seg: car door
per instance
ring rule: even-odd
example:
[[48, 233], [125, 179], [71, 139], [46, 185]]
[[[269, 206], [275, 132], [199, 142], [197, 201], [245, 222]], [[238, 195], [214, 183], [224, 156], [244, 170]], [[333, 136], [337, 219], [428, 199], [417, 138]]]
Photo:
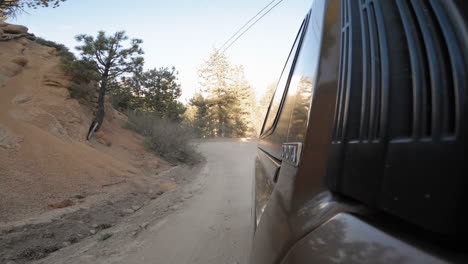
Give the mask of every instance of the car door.
[[291, 75], [291, 70], [293, 67], [296, 59], [296, 55], [301, 42], [307, 17], [301, 26], [287, 60], [280, 78], [265, 118], [258, 146], [258, 153], [256, 161], [256, 168], [254, 189], [255, 197], [255, 209], [254, 216], [256, 225], [260, 220], [263, 210], [270, 196], [278, 176], [281, 162], [281, 145], [286, 139], [290, 116], [283, 110], [284, 100], [287, 94]]
[[[285, 67], [282, 78], [287, 76], [286, 86], [282, 95], [278, 113], [274, 113], [277, 94], [273, 100], [263, 130], [259, 144], [255, 189], [256, 203], [256, 226], [251, 263], [277, 263], [286, 254], [288, 249], [295, 241], [316, 224], [322, 221], [325, 216], [316, 210], [328, 212], [335, 204], [326, 204], [330, 197], [322, 177], [325, 172], [328, 143], [324, 138], [328, 138], [333, 124], [329, 116], [333, 116], [338, 72], [340, 41], [339, 0], [316, 0], [313, 4], [310, 12], [305, 19], [290, 56], [291, 67]], [[309, 141], [311, 133], [324, 142]], [[315, 214], [315, 223], [309, 220]], [[319, 101], [315, 105], [310, 103], [315, 100]], [[276, 114], [273, 122], [272, 113]], [[269, 166], [273, 167], [268, 171]]]

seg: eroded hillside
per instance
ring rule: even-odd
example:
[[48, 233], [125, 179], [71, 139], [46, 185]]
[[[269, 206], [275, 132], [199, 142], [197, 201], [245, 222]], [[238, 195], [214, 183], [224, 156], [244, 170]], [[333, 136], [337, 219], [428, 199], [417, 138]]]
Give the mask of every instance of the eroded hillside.
[[[6, 41], [0, 41], [0, 222], [9, 222], [28, 218], [60, 207], [73, 205], [114, 193], [126, 191], [157, 180], [155, 176], [161, 171], [166, 170], [170, 165], [144, 149], [139, 136], [121, 127], [127, 118], [107, 105], [107, 116], [101, 131], [90, 143], [84, 139], [93, 116], [90, 106], [80, 104], [77, 100], [71, 98], [67, 87], [69, 83], [60, 66], [60, 58], [56, 56], [54, 48], [42, 46], [24, 37]], [[2, 36], [10, 36], [15, 34], [5, 34]]]

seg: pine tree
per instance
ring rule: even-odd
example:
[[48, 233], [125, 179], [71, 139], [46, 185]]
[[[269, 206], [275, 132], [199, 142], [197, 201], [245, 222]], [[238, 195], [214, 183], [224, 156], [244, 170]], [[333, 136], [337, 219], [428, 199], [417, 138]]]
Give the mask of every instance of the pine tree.
[[235, 101], [235, 99], [229, 89], [228, 83], [229, 79], [230, 65], [226, 56], [214, 48], [213, 51], [209, 58], [199, 70], [200, 84], [203, 88], [202, 92], [205, 96], [206, 102], [209, 106], [208, 110], [208, 114], [212, 123], [210, 126], [213, 127], [212, 135], [219, 137], [230, 136], [232, 132], [233, 117], [230, 111]]
[[236, 100], [232, 111], [235, 116], [234, 118], [236, 122], [234, 123], [235, 131], [234, 136], [252, 136], [256, 135], [254, 124], [255, 105], [256, 103], [255, 92], [246, 80], [243, 66], [234, 66], [231, 70], [230, 84], [229, 89], [232, 94]]
[[196, 93], [190, 101], [189, 104], [195, 108], [193, 115], [193, 119], [189, 121], [191, 121], [192, 125], [195, 129], [195, 130], [199, 137], [209, 137], [214, 136], [214, 129], [213, 122], [209, 113], [209, 105], [206, 99], [199, 93]]
[[181, 86], [177, 81], [177, 77], [178, 73], [175, 68], [162, 67], [145, 71], [139, 70], [135, 70], [134, 74], [130, 77], [124, 77], [119, 84], [120, 88], [115, 90], [117, 91], [112, 94], [117, 97], [115, 101], [122, 100], [118, 106], [121, 104], [130, 106], [130, 110], [137, 110], [147, 112], [154, 114], [160, 118], [166, 119], [170, 119], [174, 121], [182, 121], [183, 115], [186, 110], [185, 106], [177, 100], [182, 94]]
[[296, 87], [294, 106], [291, 116], [290, 127], [290, 134], [294, 136], [293, 140], [301, 142], [304, 140], [306, 131], [307, 123], [307, 118], [309, 113], [310, 107], [310, 102], [312, 94], [313, 80], [305, 76], [299, 80], [294, 83], [290, 86]]
[[267, 86], [265, 93], [262, 96], [258, 102], [256, 106], [255, 113], [255, 117], [254, 121], [256, 130], [257, 131], [257, 135], [261, 133], [261, 131], [270, 103], [275, 92], [276, 87], [278, 82], [274, 82]]
[[2, 16], [11, 17], [15, 17], [16, 15], [25, 11], [25, 8], [29, 8], [36, 9], [40, 7], [51, 7], [55, 8], [59, 6], [63, 2], [66, 0], [0, 0], [0, 17]]
[[255, 111], [255, 94], [245, 77], [243, 66], [232, 66], [225, 55], [214, 49], [210, 57], [202, 66], [199, 71], [200, 85], [202, 86], [201, 93], [192, 99], [191, 104], [197, 108], [198, 117], [204, 120], [192, 122], [196, 125], [202, 125], [199, 130], [203, 132], [205, 136], [226, 137], [239, 137], [255, 134], [255, 129], [253, 123], [253, 115]]
[[179, 102], [177, 100], [181, 95], [181, 85], [177, 81], [177, 72], [175, 68], [162, 67], [158, 69], [152, 69], [145, 72], [140, 76], [140, 83], [142, 92], [144, 99], [145, 109], [158, 115], [160, 117], [180, 121], [185, 110], [185, 107]]
[[99, 72], [99, 93], [97, 105], [97, 111], [96, 116], [91, 125], [90, 130], [94, 127], [97, 132], [103, 123], [105, 112], [104, 102], [106, 93], [111, 86], [109, 84], [116, 81], [117, 77], [125, 73], [129, 73], [142, 67], [143, 63], [143, 57], [139, 56], [144, 53], [140, 46], [143, 40], [137, 39], [132, 39], [129, 44], [129, 47], [125, 48], [123, 46], [128, 39], [124, 31], [120, 31], [110, 36], [105, 35], [105, 31], [99, 31], [96, 38], [90, 35], [83, 34], [76, 36], [76, 40], [84, 45], [76, 47], [80, 54], [82, 59], [95, 62]]

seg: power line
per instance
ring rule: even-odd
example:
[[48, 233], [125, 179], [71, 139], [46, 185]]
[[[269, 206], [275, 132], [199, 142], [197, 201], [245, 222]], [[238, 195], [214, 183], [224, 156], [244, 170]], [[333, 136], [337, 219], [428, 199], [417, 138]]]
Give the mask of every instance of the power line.
[[265, 6], [252, 17], [240, 28], [226, 41], [223, 44], [219, 49], [219, 50], [223, 49], [225, 45], [231, 41], [239, 32], [243, 29], [254, 19], [262, 12], [274, 2], [277, 0], [273, 0]]
[[[241, 30], [260, 13], [273, 3], [273, 2], [277, 0], [273, 0], [261, 10], [253, 17], [246, 23], [242, 26], [240, 30], [233, 35], [229, 40], [224, 43], [222, 47], [217, 50], [221, 52], [219, 52], [218, 55], [213, 59], [215, 60], [220, 57], [243, 35], [251, 28], [260, 20], [284, 0], [281, 0], [269, 9], [261, 16], [256, 20], [246, 29], [224, 49], [225, 50], [220, 51], [223, 46], [227, 43]], [[211, 65], [215, 62], [213, 61], [208, 65]]]
[[246, 29], [236, 38], [222, 51], [221, 52], [222, 55], [230, 47], [242, 36], [251, 28], [260, 20], [284, 0], [281, 0], [278, 2], [269, 9], [261, 16], [256, 20]]

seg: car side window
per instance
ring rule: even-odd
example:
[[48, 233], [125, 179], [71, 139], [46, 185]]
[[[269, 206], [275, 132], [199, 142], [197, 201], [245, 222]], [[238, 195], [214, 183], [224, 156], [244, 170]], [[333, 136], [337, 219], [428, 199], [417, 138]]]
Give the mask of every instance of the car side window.
[[303, 41], [302, 40], [301, 49], [297, 57], [292, 76], [290, 81], [287, 98], [285, 104], [293, 105], [291, 117], [288, 132], [288, 142], [303, 142], [304, 140], [309, 118], [309, 113], [312, 96], [313, 96], [316, 76], [319, 63], [320, 47], [325, 9], [324, 1], [315, 1], [311, 10], [311, 14]]
[[286, 89], [289, 79], [291, 68], [294, 62], [295, 56], [301, 37], [304, 26], [304, 21], [297, 35], [295, 42], [291, 51], [289, 55], [285, 66], [279, 80], [268, 111], [266, 117], [262, 132], [262, 134], [272, 129], [274, 125], [277, 116], [280, 109], [282, 99]]

